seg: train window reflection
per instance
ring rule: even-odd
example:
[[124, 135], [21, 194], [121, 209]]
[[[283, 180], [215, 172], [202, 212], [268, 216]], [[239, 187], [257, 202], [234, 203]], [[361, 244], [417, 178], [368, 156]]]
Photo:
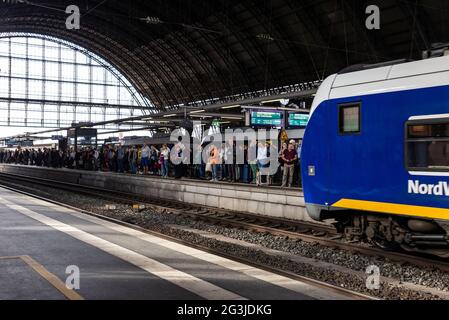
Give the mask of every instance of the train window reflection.
[[408, 165], [409, 169], [430, 170], [449, 170], [449, 123], [432, 123], [430, 124], [417, 124], [409, 125], [407, 129], [407, 139], [406, 150]]
[[415, 125], [410, 125], [409, 128], [409, 138], [449, 138], [449, 123], [445, 124], [447, 123], [442, 124], [440, 123], [441, 124]]
[[360, 116], [361, 112], [361, 106], [359, 102], [355, 104], [348, 104], [340, 106], [339, 123], [340, 134], [351, 134], [360, 133], [361, 129], [361, 120]]

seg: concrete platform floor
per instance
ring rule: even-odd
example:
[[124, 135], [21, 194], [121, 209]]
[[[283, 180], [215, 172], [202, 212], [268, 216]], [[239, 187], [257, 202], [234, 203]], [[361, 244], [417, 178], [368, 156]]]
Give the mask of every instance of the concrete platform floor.
[[[275, 300], [345, 299], [345, 297], [332, 292], [239, 263], [108, 222], [0, 188], [0, 299], [6, 300], [53, 299], [103, 299], [198, 300], [205, 299], [222, 300], [239, 300], [244, 299]], [[68, 266], [76, 266], [80, 272], [80, 290], [69, 290], [66, 285], [66, 280], [69, 276], [66, 272]]]

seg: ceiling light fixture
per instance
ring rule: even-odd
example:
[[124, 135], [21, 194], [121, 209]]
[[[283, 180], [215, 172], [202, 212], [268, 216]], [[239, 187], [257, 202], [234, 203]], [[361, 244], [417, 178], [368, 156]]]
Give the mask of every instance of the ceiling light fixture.
[[194, 115], [196, 114], [190, 116], [193, 116], [191, 117], [202, 118], [212, 118], [212, 116], [203, 115], [199, 114]]
[[267, 34], [260, 34], [256, 36], [256, 38], [267, 41], [273, 41], [275, 40], [271, 35]]
[[275, 100], [271, 100], [263, 101], [260, 103], [265, 104], [279, 102], [280, 102], [284, 99], [277, 99]]
[[237, 117], [225, 116], [220, 117], [223, 119], [232, 120], [243, 120], [243, 117]]
[[237, 108], [241, 107], [241, 105], [232, 105], [230, 106], [226, 106], [221, 108], [225, 110], [227, 109], [230, 109]]
[[155, 17], [151, 17], [147, 16], [149, 17], [139, 19], [142, 20], [146, 22], [148, 24], [157, 25], [162, 23], [163, 22], [159, 19], [161, 18]]
[[196, 111], [191, 111], [190, 114], [194, 114], [201, 113], [205, 112], [205, 110], [194, 110]]

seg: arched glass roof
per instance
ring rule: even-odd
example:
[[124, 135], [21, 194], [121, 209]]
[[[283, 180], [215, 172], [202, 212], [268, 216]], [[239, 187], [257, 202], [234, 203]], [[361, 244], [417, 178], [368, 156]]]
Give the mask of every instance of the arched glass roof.
[[[37, 34], [15, 33], [0, 33], [0, 127], [29, 128], [58, 128], [70, 126], [76, 122], [98, 122], [147, 114], [152, 107], [151, 102], [140, 94], [131, 84], [128, 79], [112, 65], [97, 55], [75, 44], [56, 38]], [[118, 127], [113, 125], [106, 128], [113, 129]], [[9, 130], [3, 128], [2, 133]]]

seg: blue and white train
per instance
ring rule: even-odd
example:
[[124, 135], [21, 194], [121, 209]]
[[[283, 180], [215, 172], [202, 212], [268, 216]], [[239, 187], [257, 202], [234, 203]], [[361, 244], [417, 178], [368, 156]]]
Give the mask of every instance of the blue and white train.
[[425, 252], [449, 258], [449, 55], [415, 62], [396, 62], [379, 65], [361, 67], [360, 70], [345, 71], [328, 77], [319, 88], [312, 107], [312, 115], [305, 134], [301, 157], [302, 161], [305, 200], [310, 216], [319, 221], [335, 218], [337, 228], [349, 238], [367, 239], [385, 248], [400, 246], [409, 251]]

